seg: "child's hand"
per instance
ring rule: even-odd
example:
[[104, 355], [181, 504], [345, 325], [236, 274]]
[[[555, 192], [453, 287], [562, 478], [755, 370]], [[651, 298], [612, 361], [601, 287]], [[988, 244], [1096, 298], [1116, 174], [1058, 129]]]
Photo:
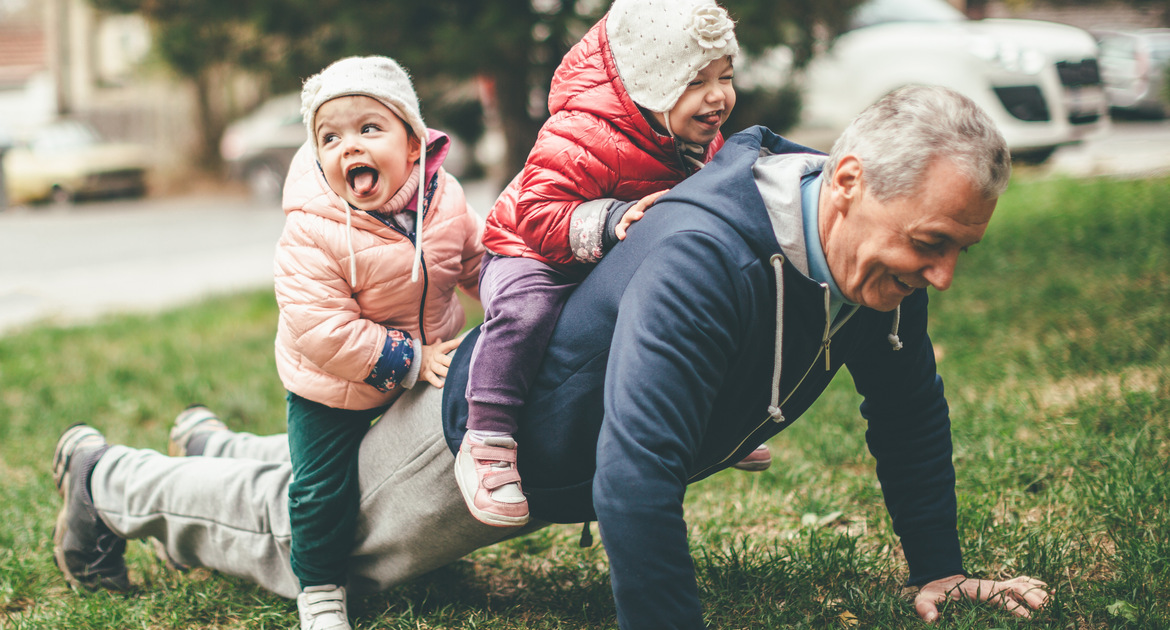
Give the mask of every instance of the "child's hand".
[[638, 201], [625, 212], [622, 218], [615, 228], [615, 234], [618, 240], [625, 240], [627, 233], [627, 229], [635, 222], [641, 219], [644, 215], [647, 208], [652, 205], [655, 201], [669, 190], [669, 189], [650, 194]]
[[427, 382], [437, 388], [443, 388], [451, 360], [449, 353], [458, 347], [463, 339], [463, 335], [454, 339], [445, 342], [440, 339], [431, 345], [422, 345], [421, 364], [418, 380]]

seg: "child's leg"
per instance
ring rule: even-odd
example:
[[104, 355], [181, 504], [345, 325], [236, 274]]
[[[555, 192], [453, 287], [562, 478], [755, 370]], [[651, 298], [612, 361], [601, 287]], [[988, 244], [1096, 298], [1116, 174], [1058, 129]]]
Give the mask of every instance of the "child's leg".
[[356, 411], [334, 409], [289, 393], [288, 398], [288, 439], [293, 473], [289, 488], [289, 505], [291, 532], [291, 565], [303, 588], [329, 584], [345, 586], [348, 558], [355, 543], [354, 534], [359, 505], [358, 470], [358, 448], [373, 419], [379, 416], [386, 408]]
[[485, 311], [481, 334], [472, 355], [467, 390], [469, 413], [467, 426], [468, 430], [491, 431], [510, 435], [516, 431], [516, 421], [532, 381], [538, 370], [552, 332], [565, 302], [578, 283], [544, 263], [527, 258], [492, 256], [481, 277], [480, 292]]
[[468, 414], [467, 432], [456, 459], [456, 478], [469, 510], [477, 520], [490, 525], [506, 527], [524, 525], [530, 517], [516, 468], [516, 443], [512, 437], [530, 385], [540, 365], [550, 336], [564, 304], [577, 283], [544, 264], [528, 258], [488, 257], [481, 275], [480, 292], [485, 308], [485, 321], [471, 359], [467, 390]]

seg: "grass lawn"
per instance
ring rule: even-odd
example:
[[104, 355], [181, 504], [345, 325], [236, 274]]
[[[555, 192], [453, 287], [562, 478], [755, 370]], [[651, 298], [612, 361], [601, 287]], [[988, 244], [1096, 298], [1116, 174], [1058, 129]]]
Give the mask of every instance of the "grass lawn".
[[[932, 330], [952, 409], [962, 539], [968, 571], [986, 577], [1028, 574], [1048, 581], [1055, 598], [1029, 623], [991, 609], [958, 602], [944, 608], [941, 628], [1170, 628], [1170, 298], [1170, 179], [1126, 181], [1013, 182], [984, 240], [961, 260], [954, 289], [933, 296]], [[130, 595], [73, 593], [52, 564], [51, 526], [59, 506], [48, 467], [60, 429], [79, 420], [101, 428], [112, 442], [164, 450], [170, 421], [185, 404], [203, 401], [235, 427], [261, 433], [283, 431], [285, 405], [271, 354], [277, 313], [269, 292], [210, 301], [157, 316], [117, 317], [79, 328], [33, 328], [0, 340], [0, 628], [297, 628], [295, 605], [242, 582], [198, 569], [183, 576], [164, 569], [141, 542], [129, 545], [128, 560], [138, 591]], [[776, 463], [763, 475], [726, 471], [692, 487], [685, 506], [707, 617], [717, 628], [921, 628], [901, 587], [907, 572], [881, 500], [849, 376], [843, 373], [807, 416], [770, 442]], [[559, 526], [495, 547], [385, 594], [353, 600], [350, 607], [358, 628], [454, 628], [519, 629], [616, 627], [603, 548], [578, 549], [579, 526]]]

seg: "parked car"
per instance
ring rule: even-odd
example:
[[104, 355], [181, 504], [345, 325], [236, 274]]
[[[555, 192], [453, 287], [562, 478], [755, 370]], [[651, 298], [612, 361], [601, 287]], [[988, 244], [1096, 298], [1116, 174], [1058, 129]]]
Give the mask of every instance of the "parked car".
[[265, 202], [279, 202], [289, 165], [296, 152], [306, 140], [306, 133], [300, 110], [301, 103], [300, 94], [296, 92], [276, 96], [264, 102], [251, 113], [230, 124], [221, 138], [220, 153], [228, 168], [229, 175], [246, 183], [254, 199]]
[[14, 204], [45, 201], [65, 203], [78, 199], [123, 195], [138, 196], [145, 193], [148, 157], [146, 148], [141, 145], [106, 141], [90, 126], [78, 120], [59, 120], [35, 129], [30, 135], [16, 138], [13, 148], [4, 153], [3, 164], [9, 203]]
[[970, 20], [944, 0], [869, 0], [855, 9], [849, 29], [811, 60], [802, 75], [803, 100], [801, 121], [791, 134], [793, 138], [826, 150], [858, 112], [891, 90], [910, 84], [934, 84], [949, 87], [970, 97], [992, 116], [1017, 160], [1044, 161], [1057, 147], [1075, 142], [1108, 125], [1107, 106], [1098, 70], [1097, 43], [1087, 31], [1064, 25], [1039, 21], [1008, 19]]
[[1131, 30], [1093, 30], [1100, 47], [1100, 68], [1108, 103], [1114, 111], [1158, 118], [1166, 117], [1170, 109], [1165, 92], [1166, 76], [1170, 68], [1170, 29], [1162, 28]]

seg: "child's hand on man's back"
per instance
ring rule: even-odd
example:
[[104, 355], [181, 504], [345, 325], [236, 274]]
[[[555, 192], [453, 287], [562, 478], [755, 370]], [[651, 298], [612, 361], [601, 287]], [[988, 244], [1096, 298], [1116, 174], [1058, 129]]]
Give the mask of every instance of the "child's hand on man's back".
[[624, 214], [622, 218], [614, 230], [616, 237], [620, 240], [625, 240], [628, 228], [634, 223], [639, 220], [644, 216], [646, 210], [660, 197], [670, 190], [668, 189], [652, 193], [644, 197], [629, 208]]
[[443, 388], [451, 360], [449, 353], [456, 349], [462, 341], [464, 336], [462, 335], [454, 339], [445, 342], [439, 338], [434, 344], [422, 346], [421, 359], [422, 363], [420, 369], [418, 380], [427, 382], [437, 388]]

